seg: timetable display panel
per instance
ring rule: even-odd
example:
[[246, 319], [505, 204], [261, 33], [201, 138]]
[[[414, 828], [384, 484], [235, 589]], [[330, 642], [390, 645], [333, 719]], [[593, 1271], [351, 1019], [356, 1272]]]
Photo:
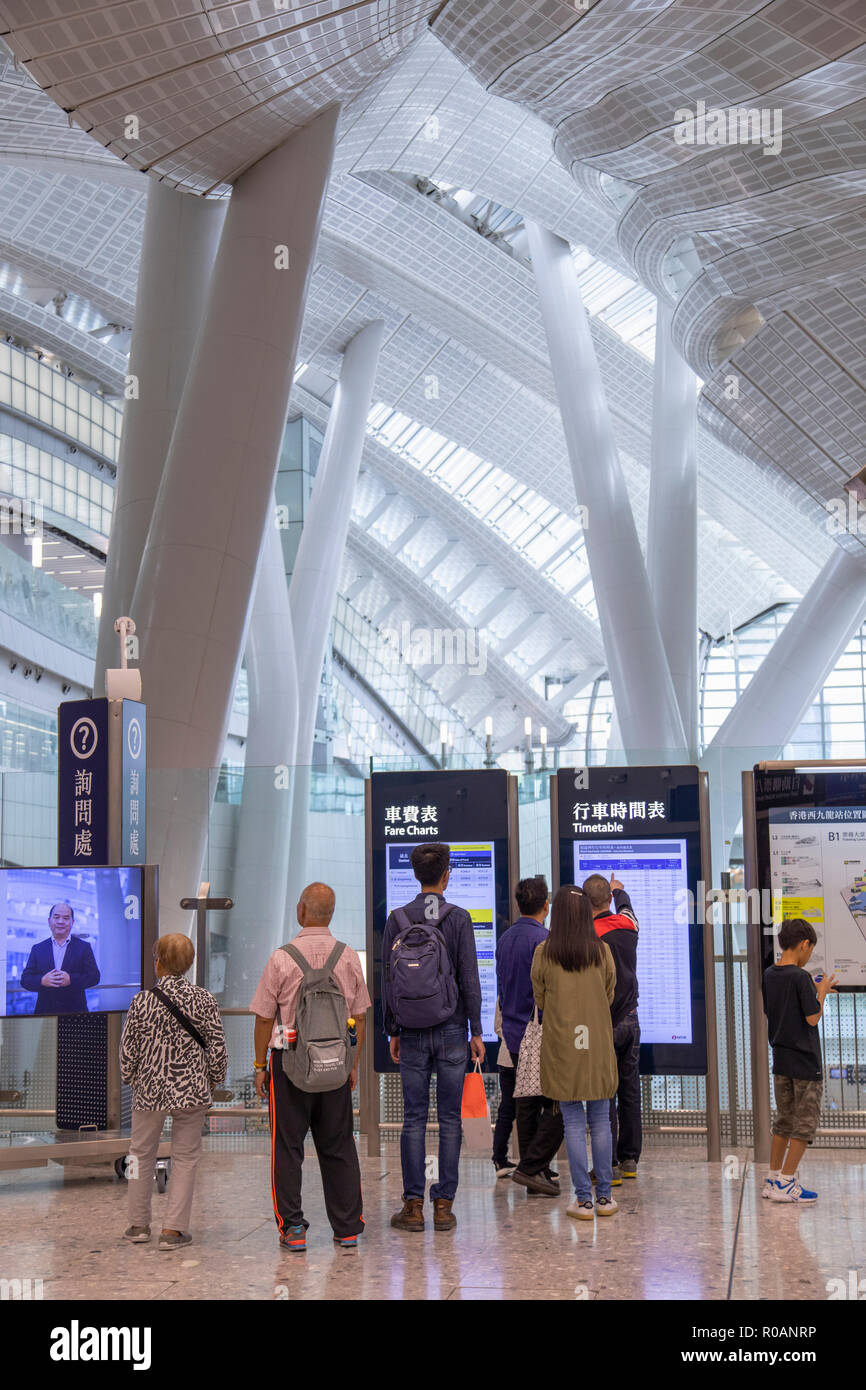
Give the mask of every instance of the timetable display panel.
[[642, 1074], [705, 1074], [707, 1069], [706, 994], [704, 967], [701, 817], [707, 815], [699, 770], [692, 766], [559, 769], [552, 804], [555, 878], [561, 883], [582, 883], [592, 872], [615, 877], [628, 892], [639, 927], [637, 958]]
[[[829, 769], [767, 770], [754, 769], [759, 881], [762, 891], [765, 966], [779, 960], [778, 927], [785, 918], [803, 918], [814, 927], [818, 939], [807, 968], [812, 974], [831, 973], [837, 975], [837, 989], [858, 990], [866, 989], [866, 768], [837, 771]], [[771, 913], [764, 910], [769, 899]]]
[[496, 1001], [496, 939], [510, 925], [516, 863], [516, 806], [508, 773], [500, 769], [480, 771], [436, 771], [372, 773], [367, 800], [368, 866], [368, 986], [373, 1000], [374, 1064], [378, 1073], [397, 1070], [389, 1055], [382, 1004], [382, 941], [389, 912], [412, 901], [421, 889], [411, 869], [411, 852], [418, 843], [435, 841], [448, 844], [451, 854], [451, 875], [445, 898], [468, 912], [472, 921], [482, 998], [482, 1034], [486, 1049], [484, 1070], [495, 1070], [499, 1043], [494, 1028]]
[[640, 905], [637, 965], [640, 995], [639, 1016], [643, 1044], [693, 1043], [690, 950], [689, 936], [682, 923], [682, 909], [688, 895], [688, 868], [685, 838], [613, 841], [575, 840], [574, 845], [574, 881], [579, 884], [593, 872], [616, 877], [628, 891], [635, 909]]

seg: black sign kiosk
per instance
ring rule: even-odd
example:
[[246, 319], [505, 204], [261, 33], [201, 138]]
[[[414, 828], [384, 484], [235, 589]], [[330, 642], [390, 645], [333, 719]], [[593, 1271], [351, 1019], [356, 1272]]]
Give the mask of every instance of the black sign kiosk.
[[497, 938], [513, 918], [513, 894], [519, 872], [516, 779], [500, 769], [477, 771], [374, 772], [366, 784], [367, 980], [373, 1002], [372, 1039], [366, 1050], [362, 1128], [366, 1129], [371, 1153], [378, 1152], [378, 1073], [396, 1072], [384, 1031], [381, 993], [383, 932], [390, 911], [416, 897], [419, 887], [412, 873], [409, 855], [418, 842], [446, 842], [451, 848], [451, 878], [446, 898], [468, 910], [473, 920], [482, 992], [482, 1030], [487, 1053], [484, 1070], [493, 1070], [499, 1043], [493, 1027], [496, 999], [495, 947]]
[[[141, 701], [98, 699], [65, 702], [58, 707], [58, 865], [87, 869], [104, 865], [146, 865], [146, 710]], [[117, 1130], [124, 1120], [118, 1058], [121, 1018], [119, 1011], [68, 1015], [58, 1018], [57, 1129]], [[142, 983], [152, 983], [152, 946], [157, 930], [157, 869], [150, 865], [142, 876]]]
[[694, 766], [563, 768], [551, 780], [552, 863], [554, 885], [581, 883], [591, 874], [615, 875], [629, 893], [639, 922], [638, 967], [642, 1075], [707, 1075], [708, 1155], [718, 1157], [718, 1088], [712, 924], [705, 921], [706, 887], [711, 883], [707, 775]]

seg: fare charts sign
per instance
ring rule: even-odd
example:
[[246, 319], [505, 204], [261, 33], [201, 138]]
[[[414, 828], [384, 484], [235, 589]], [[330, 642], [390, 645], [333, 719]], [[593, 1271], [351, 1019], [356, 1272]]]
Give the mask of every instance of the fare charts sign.
[[437, 840], [439, 835], [439, 807], [434, 804], [419, 805], [410, 803], [387, 805], [384, 811], [384, 836], [389, 839], [411, 839], [416, 841], [425, 838]]

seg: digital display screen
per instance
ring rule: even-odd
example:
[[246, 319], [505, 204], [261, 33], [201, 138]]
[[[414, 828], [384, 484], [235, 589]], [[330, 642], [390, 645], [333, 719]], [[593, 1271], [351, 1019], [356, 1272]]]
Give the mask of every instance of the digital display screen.
[[481, 1025], [486, 1054], [482, 1070], [496, 1072], [499, 1041], [494, 1031], [496, 1000], [495, 944], [514, 918], [513, 895], [517, 874], [516, 831], [516, 789], [507, 772], [496, 768], [481, 771], [456, 769], [374, 772], [369, 780], [366, 806], [368, 853], [368, 890], [367, 979], [373, 1001], [372, 1034], [375, 1071], [383, 1073], [395, 1072], [384, 1027], [382, 948], [385, 926], [391, 911], [412, 902], [421, 890], [410, 863], [412, 850], [419, 844], [435, 842], [449, 845], [451, 870], [444, 901], [467, 910], [472, 920], [481, 995]]
[[627, 892], [639, 927], [637, 947], [638, 1018], [641, 1038], [640, 1069], [643, 1075], [705, 1075], [707, 1070], [706, 1001], [704, 954], [702, 816], [706, 814], [705, 776], [693, 765], [646, 766], [559, 768], [552, 810], [554, 886], [572, 882], [581, 885], [590, 874], [614, 875]]
[[142, 869], [133, 867], [2, 868], [0, 876], [0, 1017], [55, 1016], [80, 1013], [124, 1011], [141, 987], [141, 935]]
[[[494, 1026], [497, 993], [495, 955], [496, 882], [495, 875], [495, 847], [493, 843], [459, 843], [449, 843], [451, 854], [451, 871], [445, 900], [465, 909], [472, 919], [482, 996], [482, 1034], [485, 1044], [498, 1042]], [[386, 909], [388, 914], [409, 902], [418, 894], [419, 887], [412, 870], [410, 859], [414, 844], [387, 845]]]
[[[815, 927], [818, 940], [809, 963], [810, 973], [835, 973], [840, 986], [862, 986], [866, 983], [866, 808], [862, 807], [822, 807], [821, 819], [800, 819], [806, 813], [795, 807], [775, 808], [769, 811], [770, 871], [774, 922], [787, 918], [803, 918]], [[782, 950], [775, 938], [774, 957], [777, 962]]]
[[688, 894], [687, 850], [685, 839], [646, 839], [640, 840], [574, 841], [574, 882], [580, 885], [590, 874], [615, 875], [629, 894], [639, 925], [637, 960], [641, 1038], [643, 1043], [692, 1043], [693, 1033], [689, 931], [683, 910]]

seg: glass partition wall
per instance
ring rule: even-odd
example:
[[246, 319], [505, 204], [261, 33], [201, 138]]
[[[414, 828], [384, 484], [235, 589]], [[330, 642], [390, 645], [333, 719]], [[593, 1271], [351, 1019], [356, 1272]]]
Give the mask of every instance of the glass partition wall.
[[[297, 929], [280, 908], [305, 879], [329, 882], [337, 895], [333, 931], [365, 956], [366, 936], [364, 781], [356, 770], [223, 767], [184, 774], [207, 835], [202, 874], [213, 894], [233, 897], [234, 909], [210, 914], [200, 978], [215, 994], [223, 1010], [230, 1057], [227, 1086], [232, 1098], [215, 1105], [209, 1124], [212, 1133], [239, 1134], [261, 1132], [264, 1122], [253, 1088], [253, 1021], [247, 1010], [266, 956]], [[752, 1087], [745, 901], [729, 908], [729, 924], [721, 903], [713, 906], [722, 1143], [747, 1146], [752, 1140]], [[833, 1146], [866, 1143], [866, 994], [843, 993], [830, 998], [821, 1026], [825, 1065], [825, 1100], [818, 1143]], [[53, 1130], [57, 1027], [53, 1019], [0, 1019], [0, 1091], [21, 1099], [0, 1101], [0, 1141], [8, 1142], [10, 1132]], [[5, 867], [56, 863], [56, 776], [35, 770], [0, 774], [0, 860]], [[719, 889], [721, 870], [730, 871], [732, 887], [744, 886], [740, 774], [759, 760], [761, 750], [746, 749], [704, 759], [711, 785], [713, 886]], [[706, 1087], [704, 1077], [656, 1076], [643, 1079], [645, 1121], [649, 1143], [706, 1143]], [[538, 750], [518, 774], [520, 874], [551, 873], [550, 799], [551, 749], [542, 762]], [[239, 860], [238, 845], [251, 843], [243, 821], [251, 804], [277, 818], [300, 787], [305, 811], [283, 842], [282, 859], [263, 843], [253, 864]], [[397, 1132], [401, 1118], [399, 1085], [396, 1077], [380, 1078], [380, 1114], [384, 1135]], [[166, 929], [171, 887], [163, 873], [161, 885], [162, 929]], [[412, 770], [412, 761], [374, 762], [374, 769]], [[651, 761], [632, 754], [628, 759], [608, 750], [609, 765]], [[160, 773], [150, 773], [148, 783], [151, 805], [158, 799]], [[174, 916], [194, 935], [193, 914], [178, 914]], [[497, 1081], [492, 1074], [486, 1080], [495, 1112]], [[283, 863], [289, 888], [279, 893]], [[194, 894], [197, 884], [187, 881], [181, 891]]]

